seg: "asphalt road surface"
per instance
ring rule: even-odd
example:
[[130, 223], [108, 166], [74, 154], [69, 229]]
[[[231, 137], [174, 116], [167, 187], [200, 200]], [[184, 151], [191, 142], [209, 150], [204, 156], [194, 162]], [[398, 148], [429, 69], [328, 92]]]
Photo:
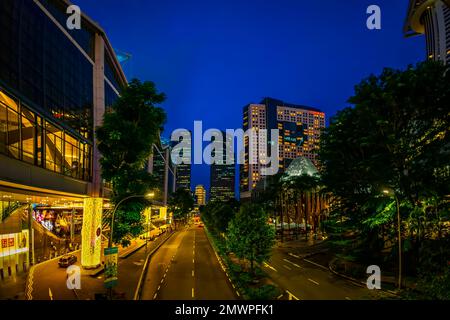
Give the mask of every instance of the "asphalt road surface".
[[354, 284], [349, 281], [335, 275], [329, 271], [328, 267], [319, 264], [309, 259], [302, 259], [294, 253], [287, 251], [274, 249], [270, 261], [263, 264], [263, 268], [278, 285], [286, 291], [284, 299], [299, 300], [351, 300], [374, 299], [379, 298], [380, 293]]
[[[70, 290], [67, 286], [67, 275], [66, 268], [60, 268], [58, 264], [59, 257], [39, 264], [34, 267], [29, 275], [25, 290], [26, 299], [31, 300], [93, 300], [95, 293], [105, 293], [103, 274], [101, 274], [96, 277], [90, 276], [94, 271], [85, 270], [81, 267], [81, 289], [77, 290]], [[146, 242], [142, 240], [134, 240], [132, 245], [126, 248], [119, 248], [119, 264], [118, 273], [119, 281], [115, 291], [122, 294], [124, 299], [132, 300], [147, 253], [162, 239], [159, 239], [154, 242], [148, 242], [148, 251], [146, 251], [145, 246], [136, 251], [136, 249]], [[77, 261], [74, 265], [81, 266], [80, 251], [76, 251]], [[135, 251], [131, 256], [122, 259], [121, 257], [133, 251]], [[154, 236], [160, 231], [154, 230]], [[162, 234], [161, 238], [165, 237]]]
[[153, 299], [162, 300], [233, 300], [238, 299], [235, 289], [232, 287], [213, 250], [202, 227], [195, 225], [176, 233], [165, 244], [160, 247], [150, 260], [146, 277], [143, 286], [141, 297], [142, 300], [149, 300]]

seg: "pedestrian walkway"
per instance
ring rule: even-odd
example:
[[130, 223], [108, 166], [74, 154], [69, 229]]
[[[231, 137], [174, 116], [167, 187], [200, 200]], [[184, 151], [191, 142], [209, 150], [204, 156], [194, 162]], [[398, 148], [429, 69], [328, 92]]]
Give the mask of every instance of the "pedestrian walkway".
[[0, 300], [25, 300], [25, 285], [26, 281], [27, 273], [21, 272], [3, 280], [0, 280]]

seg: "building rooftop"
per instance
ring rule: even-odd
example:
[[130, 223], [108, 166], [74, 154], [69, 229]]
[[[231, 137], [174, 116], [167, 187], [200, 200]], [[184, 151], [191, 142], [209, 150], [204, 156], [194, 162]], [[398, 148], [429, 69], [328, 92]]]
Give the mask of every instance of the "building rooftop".
[[288, 180], [292, 177], [303, 176], [303, 175], [314, 176], [318, 176], [319, 174], [318, 170], [317, 169], [311, 161], [311, 160], [305, 157], [300, 157], [295, 159], [294, 159], [288, 167], [285, 172], [285, 176], [281, 179], [285, 181]]
[[276, 106], [282, 106], [292, 108], [308, 110], [318, 112], [323, 112], [323, 111], [317, 108], [312, 107], [303, 105], [288, 103], [281, 100], [269, 97], [265, 97], [260, 103], [262, 104]]

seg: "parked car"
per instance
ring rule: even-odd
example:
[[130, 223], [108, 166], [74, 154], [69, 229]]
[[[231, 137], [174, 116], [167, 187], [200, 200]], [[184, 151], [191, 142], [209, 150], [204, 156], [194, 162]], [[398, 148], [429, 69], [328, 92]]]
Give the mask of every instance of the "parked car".
[[72, 254], [67, 254], [69, 255], [65, 255], [59, 259], [58, 265], [65, 268], [68, 267], [73, 264], [77, 262], [77, 258], [76, 256]]

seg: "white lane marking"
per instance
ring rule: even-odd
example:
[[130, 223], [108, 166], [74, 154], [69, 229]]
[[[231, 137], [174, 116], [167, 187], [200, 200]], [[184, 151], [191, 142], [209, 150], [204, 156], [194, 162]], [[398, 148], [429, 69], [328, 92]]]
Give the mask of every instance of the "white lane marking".
[[291, 270], [293, 269], [285, 265], [283, 265], [283, 267], [289, 270]]
[[288, 253], [288, 255], [289, 255], [296, 258], [300, 259], [300, 256], [296, 255], [292, 253]]
[[298, 268], [301, 268], [299, 265], [287, 259], [283, 259], [283, 261], [287, 262], [293, 265]]
[[192, 298], [194, 298], [195, 297], [194, 292], [194, 288], [192, 288]]
[[351, 300], [351, 298], [347, 297], [344, 298], [347, 300]]
[[312, 279], [308, 278], [308, 282], [309, 281], [317, 285], [318, 285], [320, 284]]
[[154, 301], [156, 299], [157, 295], [157, 293], [155, 293], [153, 297]]
[[194, 277], [194, 270], [192, 270], [192, 277]]
[[267, 263], [265, 262], [263, 262], [264, 266], [266, 266], [266, 267], [271, 269], [276, 272], [278, 271], [273, 267]]
[[159, 291], [161, 286], [159, 285], [157, 289], [157, 291]]
[[324, 266], [309, 260], [305, 259], [302, 260], [304, 261], [314, 265], [326, 270], [330, 270], [328, 268]]
[[289, 291], [287, 290], [286, 290], [286, 291], [288, 294], [288, 300], [301, 300]]
[[164, 277], [162, 278], [160, 283], [162, 284], [164, 281]]

